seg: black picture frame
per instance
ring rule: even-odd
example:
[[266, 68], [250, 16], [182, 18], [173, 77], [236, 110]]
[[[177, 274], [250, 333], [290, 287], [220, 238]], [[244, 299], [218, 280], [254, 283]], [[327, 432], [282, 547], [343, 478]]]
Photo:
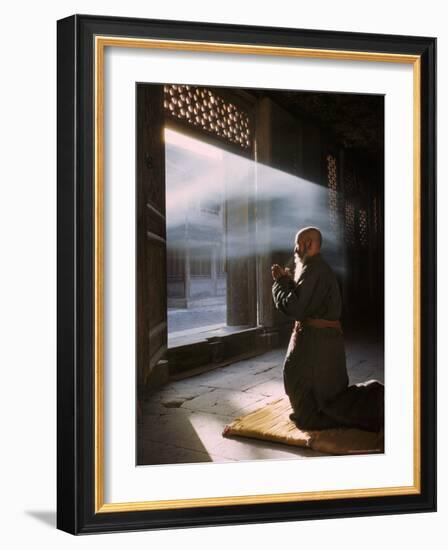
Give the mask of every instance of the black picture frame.
[[[57, 22], [57, 89], [58, 97], [57, 118], [58, 237], [57, 254], [58, 285], [57, 298], [58, 334], [57, 409], [57, 528], [73, 534], [314, 519], [436, 511], [436, 162], [436, 38], [424, 37], [372, 34], [173, 21], [151, 20], [83, 15], [74, 15]], [[98, 404], [95, 400], [95, 204], [94, 190], [95, 160], [95, 74], [94, 39], [98, 35], [134, 38], [300, 48], [350, 52], [365, 52], [417, 56], [420, 61], [420, 91], [421, 105], [420, 128], [420, 170], [421, 184], [420, 217], [421, 252], [420, 291], [421, 408], [420, 423], [420, 492], [413, 494], [280, 502], [187, 507], [167, 509], [111, 511], [98, 512], [95, 477], [95, 411]]]

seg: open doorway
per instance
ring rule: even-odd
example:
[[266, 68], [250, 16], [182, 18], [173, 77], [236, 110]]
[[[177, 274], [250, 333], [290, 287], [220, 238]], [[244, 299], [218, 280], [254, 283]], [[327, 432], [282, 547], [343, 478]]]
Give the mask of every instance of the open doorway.
[[190, 343], [199, 335], [203, 336], [227, 325], [226, 229], [225, 178], [226, 151], [166, 126], [164, 132], [166, 169], [167, 274], [168, 346], [181, 342]]
[[168, 349], [201, 341], [207, 338], [234, 334], [240, 330], [256, 325], [256, 290], [254, 286], [255, 274], [255, 214], [253, 207], [255, 200], [255, 165], [252, 159], [240, 155], [206, 139], [199, 134], [194, 136], [171, 126], [168, 122], [164, 130], [165, 148], [167, 286]]

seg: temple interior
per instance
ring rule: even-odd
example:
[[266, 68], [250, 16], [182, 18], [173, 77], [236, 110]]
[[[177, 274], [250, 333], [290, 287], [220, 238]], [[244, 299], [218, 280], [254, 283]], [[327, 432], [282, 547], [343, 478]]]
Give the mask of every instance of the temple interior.
[[171, 84], [137, 86], [137, 230], [137, 335], [137, 461], [138, 465], [286, 458], [320, 456], [313, 451], [253, 440], [232, 440], [221, 437], [223, 426], [234, 418], [263, 406], [283, 394], [282, 367], [292, 323], [273, 307], [271, 265], [275, 263], [293, 268], [294, 236], [299, 228], [317, 225], [323, 234], [322, 254], [337, 275], [343, 299], [342, 322], [350, 384], [373, 378], [384, 381], [383, 340], [384, 318], [384, 97], [375, 95], [203, 87]]

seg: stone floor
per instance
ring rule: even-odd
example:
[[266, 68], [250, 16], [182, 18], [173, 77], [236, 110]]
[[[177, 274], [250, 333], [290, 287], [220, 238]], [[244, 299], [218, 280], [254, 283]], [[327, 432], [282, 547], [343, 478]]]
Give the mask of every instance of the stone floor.
[[[257, 409], [284, 394], [282, 379], [282, 365], [285, 349], [278, 349], [248, 360], [241, 361], [193, 377], [171, 382], [153, 395], [143, 405], [143, 418], [139, 428], [139, 451], [138, 464], [157, 464], [207, 462], [222, 462], [267, 459], [302, 458], [321, 455], [311, 450], [244, 438], [223, 438], [222, 433], [224, 426], [235, 418]], [[349, 334], [346, 338], [347, 365], [351, 384], [362, 382], [373, 378], [384, 382], [383, 345], [373, 336]]]

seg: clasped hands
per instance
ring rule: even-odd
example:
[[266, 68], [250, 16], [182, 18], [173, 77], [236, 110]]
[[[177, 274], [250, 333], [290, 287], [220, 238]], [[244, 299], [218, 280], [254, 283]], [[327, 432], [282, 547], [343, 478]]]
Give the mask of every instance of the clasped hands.
[[293, 274], [289, 268], [284, 268], [277, 264], [273, 264], [271, 267], [271, 271], [272, 275], [274, 281], [276, 281], [282, 277], [285, 276], [289, 276], [287, 277], [293, 278]]

